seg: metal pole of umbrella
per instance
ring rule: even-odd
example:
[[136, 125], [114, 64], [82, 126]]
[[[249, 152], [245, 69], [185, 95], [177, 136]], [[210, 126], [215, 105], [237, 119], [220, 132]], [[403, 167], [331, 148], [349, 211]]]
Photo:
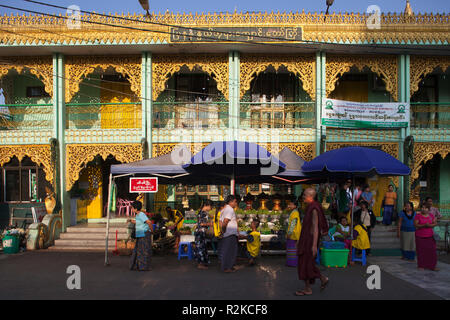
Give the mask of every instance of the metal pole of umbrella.
[[107, 214], [106, 235], [105, 244], [105, 266], [109, 265], [108, 256], [108, 249], [109, 233], [109, 229], [110, 211], [111, 199], [112, 179], [112, 175], [110, 172], [108, 191], [108, 195]]
[[352, 189], [351, 187], [352, 192], [352, 196], [351, 211], [351, 238], [353, 241], [353, 222], [354, 218], [353, 217], [354, 213], [354, 209], [355, 199], [356, 199], [354, 190], [355, 182], [355, 178], [353, 174], [352, 177]]

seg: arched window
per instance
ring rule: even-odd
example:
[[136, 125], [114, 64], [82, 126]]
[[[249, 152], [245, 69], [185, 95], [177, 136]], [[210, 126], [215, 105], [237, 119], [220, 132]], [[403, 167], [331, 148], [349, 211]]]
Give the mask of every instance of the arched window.
[[29, 157], [24, 157], [20, 162], [17, 157], [13, 157], [10, 162], [6, 163], [1, 167], [2, 177], [1, 185], [2, 193], [1, 197], [4, 202], [43, 202], [46, 195], [45, 187], [50, 185], [45, 178], [45, 173], [42, 166], [40, 166], [33, 162]]

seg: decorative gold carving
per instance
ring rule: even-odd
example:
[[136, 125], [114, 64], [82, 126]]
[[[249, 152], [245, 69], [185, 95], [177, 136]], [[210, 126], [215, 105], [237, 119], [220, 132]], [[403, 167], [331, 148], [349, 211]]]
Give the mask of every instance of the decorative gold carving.
[[190, 148], [192, 154], [194, 154], [198, 152], [208, 145], [210, 143], [206, 142], [208, 143], [158, 143], [151, 145], [153, 146], [152, 153], [152, 157], [162, 156], [160, 155], [168, 154], [173, 151], [174, 148], [179, 145], [185, 145], [189, 148]]
[[450, 56], [421, 56], [411, 55], [410, 58], [410, 96], [412, 96], [415, 92], [419, 90], [419, 85], [423, 78], [427, 75], [433, 72], [436, 68], [440, 68], [444, 73], [450, 66]]
[[139, 144], [68, 144], [66, 150], [66, 173], [67, 171], [66, 186], [67, 190], [71, 189], [73, 185], [79, 178], [80, 173], [83, 168], [99, 154], [104, 160], [110, 155], [114, 156], [116, 160], [125, 163], [137, 161], [142, 159], [142, 146]]
[[43, 169], [46, 175], [46, 180], [52, 184], [54, 178], [53, 165], [51, 158], [51, 145], [14, 145], [4, 146], [0, 145], [0, 166], [2, 166], [10, 161], [12, 157], [16, 156], [20, 161], [26, 156], [30, 157], [32, 161], [38, 164], [43, 166]]
[[419, 172], [422, 167], [426, 162], [430, 160], [437, 154], [441, 155], [442, 158], [445, 158], [450, 152], [450, 143], [414, 143], [414, 155], [413, 166], [411, 174], [411, 186], [415, 180], [419, 178]]
[[[259, 143], [257, 144], [265, 148], [270, 152], [276, 154], [280, 152], [284, 147], [288, 147], [294, 152], [307, 161], [312, 160], [315, 156], [315, 143], [281, 143], [277, 144], [265, 143]], [[153, 144], [152, 157], [154, 157], [170, 153], [176, 146], [183, 143], [175, 144], [177, 143], [157, 143]], [[193, 143], [191, 144], [185, 144], [190, 148], [192, 153], [194, 154], [198, 152], [205, 147], [211, 143]]]
[[152, 57], [152, 74], [153, 84], [152, 99], [156, 100], [161, 93], [166, 89], [166, 83], [172, 75], [179, 71], [184, 65], [191, 71], [198, 68], [212, 76], [216, 82], [218, 90], [223, 93], [224, 97], [228, 100], [229, 83], [228, 58], [226, 55], [213, 55], [200, 54], [196, 55], [156, 55]]
[[382, 78], [386, 85], [386, 91], [390, 92], [394, 100], [398, 102], [398, 82], [397, 61], [397, 57], [393, 55], [327, 55], [326, 64], [326, 96], [329, 97], [336, 87], [336, 83], [342, 75], [350, 71], [351, 67], [355, 67], [361, 71], [366, 67], [367, 67], [373, 72], [382, 77]]
[[289, 71], [293, 73], [301, 79], [304, 90], [309, 94], [313, 101], [315, 98], [315, 79], [316, 71], [315, 69], [316, 63], [314, 55], [274, 55], [266, 54], [262, 55], [250, 54], [242, 54], [240, 62], [240, 99], [250, 88], [251, 82], [257, 75], [265, 70], [270, 66], [273, 66], [277, 71], [281, 66], [285, 66]]
[[370, 147], [381, 147], [381, 150], [385, 152], [398, 159], [399, 155], [399, 147], [398, 143], [394, 143], [372, 142], [347, 142], [343, 143], [327, 142], [326, 147], [327, 151], [333, 150], [345, 147], [353, 146]]
[[141, 56], [67, 56], [65, 63], [65, 70], [66, 86], [65, 101], [69, 102], [79, 90], [79, 85], [89, 74], [93, 73], [96, 68], [100, 68], [104, 71], [109, 67], [113, 68], [124, 76], [127, 76], [131, 86], [131, 90], [136, 94], [139, 99], [141, 98]]
[[295, 153], [299, 156], [306, 161], [311, 161], [315, 156], [315, 143], [280, 143], [276, 144], [268, 143], [259, 143], [257, 144], [267, 149], [271, 153], [277, 155], [283, 148], [287, 147], [291, 149]]
[[[385, 41], [402, 44], [439, 43], [446, 44], [450, 43], [449, 28], [449, 20], [450, 14], [418, 14], [411, 16], [403, 14], [381, 14], [380, 19], [383, 27], [379, 30], [367, 30], [367, 23], [371, 14], [349, 13], [330, 14], [318, 13], [288, 13], [284, 12], [272, 13], [262, 12], [248, 13], [168, 13], [152, 13], [150, 17], [144, 15], [128, 14], [116, 14], [111, 17], [91, 15], [80, 15], [81, 29], [67, 29], [67, 17], [59, 17], [15, 15], [0, 17], [0, 25], [5, 32], [0, 33], [0, 41], [5, 44], [23, 45], [32, 44], [72, 45], [79, 44], [87, 45], [91, 44], [130, 43], [154, 44], [170, 42], [169, 26], [163, 24], [207, 29], [213, 26], [234, 26], [238, 27], [247, 26], [303, 26], [303, 40], [332, 42], [381, 43]], [[99, 30], [99, 23], [104, 25]], [[58, 34], [51, 31], [58, 29]], [[157, 23], [152, 25], [147, 24], [151, 22]]]
[[43, 82], [45, 91], [51, 96], [53, 96], [53, 64], [51, 56], [38, 56], [34, 57], [0, 57], [0, 78], [8, 74], [11, 69], [15, 69], [19, 73], [23, 73], [24, 71], [28, 71], [39, 79]]

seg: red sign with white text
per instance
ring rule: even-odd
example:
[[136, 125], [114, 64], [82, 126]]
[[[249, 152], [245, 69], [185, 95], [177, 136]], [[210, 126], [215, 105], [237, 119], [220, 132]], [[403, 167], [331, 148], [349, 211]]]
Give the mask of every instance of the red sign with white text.
[[150, 178], [130, 178], [130, 193], [156, 193], [158, 190], [158, 178], [156, 177], [152, 177]]

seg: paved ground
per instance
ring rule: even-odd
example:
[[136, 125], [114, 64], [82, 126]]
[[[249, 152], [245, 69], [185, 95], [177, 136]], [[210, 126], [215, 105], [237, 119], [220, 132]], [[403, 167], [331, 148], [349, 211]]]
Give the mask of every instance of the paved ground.
[[[301, 283], [297, 280], [296, 269], [284, 267], [284, 257], [263, 257], [258, 266], [245, 268], [233, 274], [224, 274], [219, 271], [217, 262], [213, 257], [210, 269], [205, 271], [196, 269], [193, 263], [188, 260], [178, 261], [174, 255], [154, 257], [153, 272], [133, 272], [128, 270], [128, 257], [113, 256], [109, 267], [103, 266], [104, 256], [100, 253], [70, 253], [37, 251], [8, 256], [0, 253], [0, 300], [9, 299], [184, 299], [254, 299], [258, 300], [271, 299], [392, 299], [441, 299], [443, 298], [409, 282], [400, 279], [382, 271], [381, 278], [381, 290], [368, 290], [366, 284], [366, 268], [359, 265], [342, 269], [323, 269], [331, 281], [328, 288], [321, 294], [316, 283], [314, 295], [307, 297], [294, 297], [293, 292], [301, 287]], [[69, 276], [66, 272], [66, 267], [74, 264], [81, 267], [81, 290], [67, 290], [66, 281]]]
[[381, 269], [396, 277], [425, 289], [445, 299], [450, 300], [450, 265], [442, 262], [442, 257], [436, 266], [441, 270], [437, 272], [426, 270], [421, 271], [417, 267], [417, 263], [405, 261], [397, 257], [372, 257], [371, 263], [379, 265]]

